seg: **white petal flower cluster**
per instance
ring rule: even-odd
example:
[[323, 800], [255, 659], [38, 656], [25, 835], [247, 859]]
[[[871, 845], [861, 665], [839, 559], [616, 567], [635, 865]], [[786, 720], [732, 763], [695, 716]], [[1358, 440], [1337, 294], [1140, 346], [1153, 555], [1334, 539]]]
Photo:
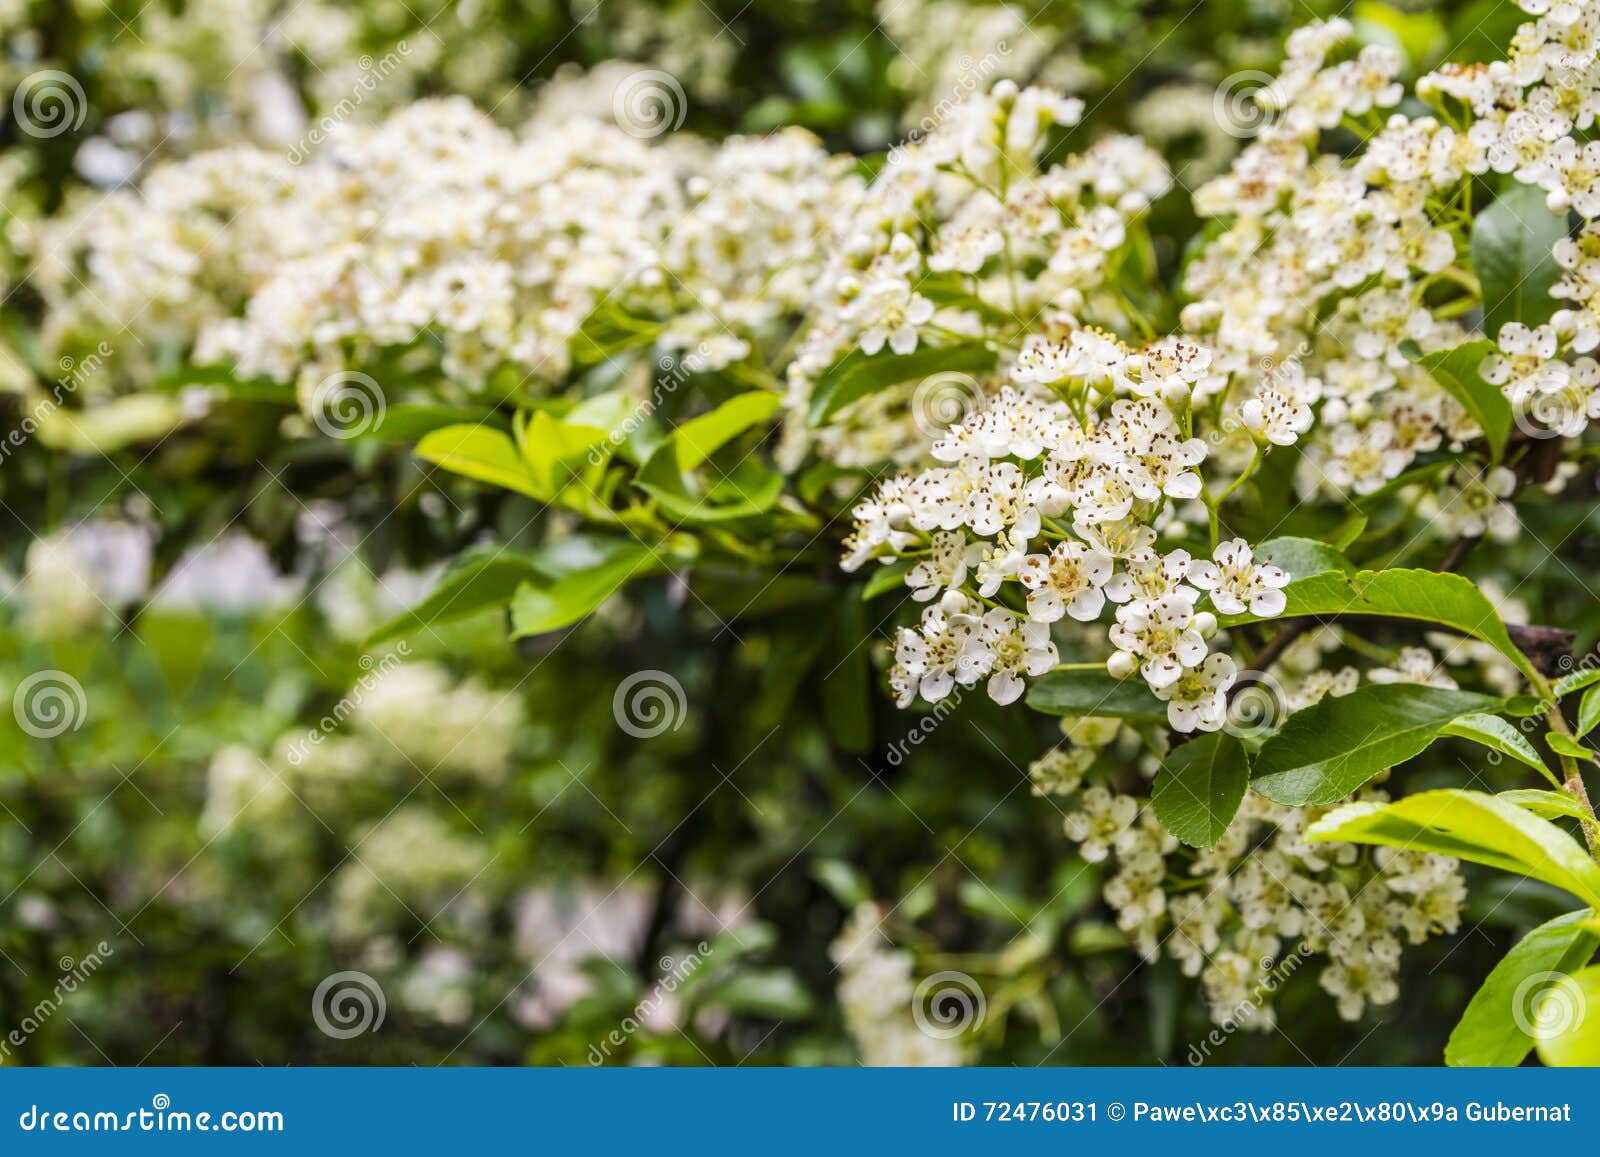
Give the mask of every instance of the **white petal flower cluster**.
[[375, 127], [343, 126], [302, 164], [263, 149], [235, 148], [156, 168], [139, 189], [106, 194], [40, 232], [35, 280], [50, 304], [47, 339], [63, 349], [93, 333], [131, 329], [140, 340], [115, 342], [120, 358], [131, 359], [164, 342], [192, 349], [196, 362], [226, 362], [242, 375], [297, 382], [305, 394], [331, 373], [397, 357], [410, 374], [433, 363], [460, 389], [481, 390], [500, 373], [507, 390], [523, 383], [561, 384], [575, 364], [597, 361], [602, 351], [583, 328], [600, 310], [641, 329], [658, 324], [663, 347], [697, 350], [697, 371], [744, 361], [759, 342], [781, 342], [811, 295], [824, 260], [819, 238], [861, 193], [847, 158], [834, 158], [801, 129], [711, 145], [682, 134], [653, 145], [595, 118], [535, 119], [519, 134], [503, 129], [462, 99], [414, 103]]
[[1012, 382], [934, 443], [929, 454], [937, 464], [915, 475], [890, 478], [855, 509], [855, 531], [846, 542], [845, 570], [869, 561], [910, 560], [904, 576], [916, 599], [930, 603], [917, 627], [899, 631], [890, 679], [902, 707], [918, 697], [932, 702], [984, 680], [989, 696], [1004, 705], [1022, 696], [1026, 676], [1041, 676], [1057, 664], [1052, 624], [1110, 619], [1108, 671], [1122, 679], [1138, 673], [1168, 706], [1170, 723], [1182, 731], [1219, 729], [1237, 667], [1225, 654], [1210, 652], [1218, 621], [1212, 610], [1272, 617], [1285, 610], [1286, 572], [1255, 560], [1249, 544], [1237, 538], [1218, 545], [1213, 560], [1194, 560], [1184, 549], [1158, 550], [1158, 526], [1172, 504], [1199, 498], [1206, 440], [1188, 436], [1191, 393], [1208, 372], [1209, 352], [1185, 339], [1165, 339], [1135, 353], [1099, 330], [1079, 329], [1060, 339], [1030, 338], [1011, 371]]
[[887, 914], [875, 903], [857, 907], [829, 951], [839, 970], [838, 998], [847, 1027], [859, 1046], [863, 1065], [878, 1067], [952, 1067], [963, 1063], [963, 1051], [957, 1038], [923, 1031], [913, 1012], [917, 991], [911, 953], [894, 948], [881, 928]]
[[1319, 982], [1337, 1001], [1341, 1017], [1358, 1020], [1368, 1006], [1394, 1003], [1402, 948], [1458, 929], [1466, 889], [1455, 860], [1443, 856], [1302, 841], [1301, 834], [1325, 809], [1283, 807], [1251, 793], [1217, 846], [1197, 852], [1181, 848], [1136, 797], [1095, 785], [1068, 802], [1063, 829], [1089, 862], [1115, 861], [1103, 891], [1121, 929], [1148, 960], [1172, 957], [1186, 975], [1200, 978], [1213, 1021], [1265, 1032], [1275, 1024], [1273, 995], [1310, 957], [1320, 956]]

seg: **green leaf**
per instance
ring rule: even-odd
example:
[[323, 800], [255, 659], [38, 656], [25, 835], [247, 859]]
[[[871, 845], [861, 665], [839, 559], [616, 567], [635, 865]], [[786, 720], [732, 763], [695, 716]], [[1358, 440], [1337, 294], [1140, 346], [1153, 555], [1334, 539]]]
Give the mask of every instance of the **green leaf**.
[[1544, 789], [1518, 789], [1498, 793], [1498, 798], [1516, 805], [1545, 818], [1567, 817], [1590, 823], [1588, 813], [1576, 799], [1563, 793]]
[[1155, 697], [1141, 679], [1117, 680], [1102, 669], [1090, 670], [1062, 670], [1049, 673], [1032, 684], [1027, 695], [1027, 705], [1045, 714], [1077, 717], [1088, 716], [1111, 717], [1134, 720], [1163, 721], [1167, 719], [1166, 705]]
[[[610, 434], [606, 430], [590, 426], [573, 424], [541, 411], [533, 411], [519, 427], [519, 442], [523, 459], [541, 497], [550, 499], [577, 478], [609, 456]], [[597, 456], [594, 452], [603, 448], [604, 452]]]
[[1553, 214], [1546, 208], [1544, 192], [1537, 187], [1510, 182], [1491, 205], [1475, 218], [1471, 234], [1471, 252], [1474, 268], [1482, 287], [1484, 302], [1484, 332], [1494, 338], [1505, 323], [1520, 322], [1533, 327], [1548, 321], [1559, 304], [1549, 293], [1560, 272], [1551, 252], [1556, 242], [1568, 235], [1566, 216]]
[[1512, 425], [1513, 413], [1509, 402], [1499, 387], [1484, 381], [1478, 369], [1484, 358], [1498, 349], [1490, 339], [1481, 339], [1446, 350], [1423, 354], [1415, 342], [1408, 339], [1399, 344], [1400, 351], [1410, 360], [1428, 369], [1435, 381], [1464, 407], [1477, 425], [1483, 430], [1494, 462], [1500, 461]]
[[982, 373], [992, 368], [997, 360], [997, 352], [981, 341], [946, 347], [922, 347], [907, 355], [883, 353], [869, 357], [855, 349], [823, 374], [814, 387], [809, 412], [809, 420], [812, 425], [820, 424], [843, 407], [893, 385], [942, 373]]
[[[1330, 571], [1295, 580], [1285, 590], [1287, 605], [1282, 617], [1356, 615], [1378, 615], [1438, 623], [1489, 643], [1509, 659], [1537, 686], [1540, 677], [1528, 659], [1512, 642], [1493, 605], [1471, 581], [1460, 575], [1413, 569], [1361, 571], [1353, 575]], [[1245, 614], [1222, 616], [1219, 622], [1228, 627], [1262, 620], [1260, 616]]]
[[1536, 749], [1518, 728], [1497, 715], [1473, 714], [1459, 718], [1441, 728], [1439, 733], [1470, 740], [1517, 760], [1545, 774], [1547, 770]]
[[458, 424], [471, 424], [482, 425], [501, 430], [509, 430], [509, 423], [494, 411], [483, 409], [472, 409], [443, 405], [415, 404], [400, 404], [387, 407], [381, 423], [364, 431], [351, 440], [376, 440], [388, 442], [413, 442], [436, 430]]
[[1354, 567], [1337, 549], [1319, 540], [1299, 537], [1281, 537], [1265, 541], [1254, 548], [1257, 561], [1269, 562], [1288, 573], [1292, 579], [1299, 579], [1330, 571], [1350, 572]]
[[906, 591], [904, 577], [913, 568], [917, 560], [908, 558], [879, 566], [868, 580], [862, 591], [861, 598], [866, 601], [888, 591], [897, 590]]
[[1577, 759], [1594, 762], [1599, 761], [1595, 752], [1567, 735], [1551, 731], [1545, 733], [1544, 737], [1547, 744], [1558, 754]]
[[1580, 702], [1576, 736], [1581, 737], [1593, 731], [1600, 722], [1600, 686], [1592, 686], [1587, 689]]
[[456, 621], [509, 603], [522, 582], [549, 577], [538, 567], [538, 555], [495, 547], [490, 552], [464, 556], [442, 576], [435, 588], [416, 605], [390, 620], [369, 636], [364, 645], [369, 647], [417, 632], [432, 625]]
[[1600, 1067], [1600, 967], [1590, 967], [1572, 974], [1565, 984], [1558, 982], [1543, 994], [1541, 1005], [1532, 1013], [1552, 1024], [1551, 1032], [1537, 1040], [1537, 1050], [1542, 1063], [1552, 1067]]
[[1381, 772], [1402, 763], [1424, 750], [1448, 723], [1494, 706], [1498, 701], [1489, 696], [1413, 684], [1370, 685], [1345, 696], [1331, 696], [1290, 716], [1279, 731], [1264, 743], [1256, 757], [1252, 788], [1276, 802], [1292, 805], [1327, 804], [1345, 798]]
[[819, 859], [812, 862], [811, 870], [813, 877], [826, 888], [843, 907], [852, 909], [871, 900], [870, 889], [864, 877], [857, 868], [846, 861], [837, 859]]
[[487, 426], [459, 424], [432, 431], [421, 439], [414, 452], [417, 456], [453, 473], [542, 500], [549, 497], [538, 486], [510, 435]]
[[1391, 803], [1354, 802], [1329, 813], [1308, 828], [1307, 839], [1393, 846], [1451, 856], [1537, 879], [1570, 892], [1593, 907], [1600, 907], [1600, 867], [1562, 828], [1498, 797], [1481, 792], [1452, 789], [1419, 793]]
[[1534, 1046], [1536, 1040], [1523, 1026], [1532, 1024], [1533, 1004], [1545, 994], [1538, 982], [1552, 973], [1568, 973], [1586, 963], [1600, 942], [1600, 928], [1592, 911], [1585, 909], [1561, 916], [1532, 930], [1507, 953], [1478, 989], [1452, 1032], [1443, 1055], [1447, 1064], [1454, 1066], [1517, 1066]]
[[1564, 676], [1553, 684], [1552, 691], [1557, 698], [1561, 698], [1576, 691], [1591, 686], [1600, 681], [1600, 668], [1585, 670], [1580, 670]]
[[589, 565], [572, 571], [545, 586], [525, 581], [516, 589], [512, 604], [512, 638], [521, 638], [562, 628], [588, 615], [631, 580], [664, 569], [664, 564], [655, 552], [636, 542], [617, 540], [601, 540], [597, 558]]
[[677, 428], [671, 436], [677, 448], [677, 462], [680, 471], [691, 471], [703, 463], [717, 450], [749, 428], [765, 421], [775, 413], [781, 404], [781, 398], [775, 393], [759, 390], [737, 395], [710, 412], [692, 419]]
[[782, 492], [783, 477], [752, 458], [745, 458], [728, 473], [706, 486], [679, 469], [677, 443], [669, 441], [657, 449], [636, 476], [635, 484], [651, 496], [669, 517], [686, 524], [706, 524], [754, 516], [772, 509]]
[[1152, 805], [1158, 819], [1180, 841], [1194, 847], [1212, 847], [1226, 832], [1240, 805], [1251, 774], [1246, 751], [1236, 738], [1224, 732], [1207, 733], [1172, 750], [1163, 762], [1152, 792]]

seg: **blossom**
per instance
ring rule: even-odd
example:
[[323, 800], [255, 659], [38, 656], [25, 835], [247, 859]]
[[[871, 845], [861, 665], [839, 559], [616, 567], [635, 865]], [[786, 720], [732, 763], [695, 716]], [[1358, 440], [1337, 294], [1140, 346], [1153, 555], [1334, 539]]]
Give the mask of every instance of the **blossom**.
[[1105, 553], [1076, 541], [1068, 540], [1058, 544], [1047, 554], [1032, 554], [1023, 559], [1019, 571], [1019, 579], [1028, 590], [1027, 605], [1029, 617], [1038, 623], [1053, 623], [1067, 615], [1078, 621], [1090, 621], [1098, 617], [1105, 601], [1103, 589], [1112, 572], [1112, 559]]
[[1223, 614], [1250, 614], [1260, 617], [1273, 617], [1282, 613], [1288, 603], [1282, 589], [1290, 583], [1290, 576], [1283, 570], [1268, 563], [1256, 564], [1250, 545], [1242, 539], [1235, 538], [1219, 545], [1213, 553], [1213, 561], [1195, 560], [1189, 564], [1187, 573], [1190, 582], [1210, 594], [1212, 605]]

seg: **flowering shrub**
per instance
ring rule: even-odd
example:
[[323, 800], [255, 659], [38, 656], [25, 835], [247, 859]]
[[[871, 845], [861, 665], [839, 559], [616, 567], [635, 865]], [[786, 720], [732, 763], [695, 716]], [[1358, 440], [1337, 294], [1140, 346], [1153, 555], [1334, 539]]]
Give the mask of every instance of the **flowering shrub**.
[[[961, 18], [1018, 37], [977, 82], [907, 108], [905, 139], [865, 160], [799, 127], [719, 138], [632, 124], [594, 75], [552, 88], [504, 124], [461, 97], [411, 102], [293, 154], [258, 141], [156, 162], [132, 186], [79, 197], [25, 231], [26, 286], [40, 306], [17, 396], [36, 405], [55, 366], [72, 367], [68, 404], [42, 409], [19, 471], [74, 470], [130, 497], [114, 518], [77, 492], [78, 530], [34, 539], [12, 596], [19, 647], [68, 665], [67, 638], [178, 612], [292, 617], [308, 600], [329, 637], [372, 667], [397, 642], [426, 653], [367, 677], [307, 670], [273, 711], [206, 749], [202, 837], [302, 875], [323, 836], [288, 819], [301, 805], [364, 855], [326, 867], [325, 942], [400, 984], [419, 1019], [461, 1025], [483, 1004], [474, 962], [504, 979], [494, 932], [518, 922], [529, 958], [554, 958], [549, 984], [513, 988], [523, 1030], [582, 1021], [589, 995], [627, 1008], [640, 994], [615, 977], [683, 939], [721, 932], [655, 1029], [736, 1057], [742, 1017], [811, 1018], [810, 988], [837, 986], [838, 1026], [869, 1063], [961, 1063], [1028, 1020], [1042, 1058], [1101, 1059], [1075, 1037], [1127, 979], [1101, 970], [1109, 953], [1196, 1012], [1183, 1023], [1273, 1034], [1284, 993], [1319, 987], [1330, 1018], [1357, 1022], [1397, 1005], [1412, 957], [1463, 978], [1444, 1058], [1461, 1064], [1592, 1061], [1600, 1020], [1549, 1012], [1595, 988], [1600, 832], [1585, 780], [1600, 719], [1600, 674], [1581, 655], [1600, 625], [1588, 590], [1594, 419], [1600, 418], [1600, 146], [1591, 140], [1600, 72], [1600, 5], [1530, 0], [1491, 62], [1439, 62], [1424, 17], [1327, 18], [1292, 32], [1281, 66], [1249, 95], [1247, 126], [1216, 116], [1226, 142], [1184, 146], [1171, 91], [1103, 124], [1005, 5]], [[518, 883], [504, 856], [573, 783], [602, 806], [558, 840], [560, 860], [603, 876], [613, 838], [660, 860], [662, 901], [621, 915], [600, 966], [579, 967], [561, 899]], [[628, 758], [517, 688], [550, 662], [541, 695], [608, 706], [625, 737], [674, 753], [664, 823], [651, 787], [616, 811], [560, 753], [569, 748], [614, 771]], [[852, 913], [812, 972], [785, 965], [753, 908], [770, 887]], [[1510, 875], [1526, 880], [1503, 920], [1526, 933], [1491, 971], [1444, 940], [1494, 918]], [[710, 765], [727, 785], [756, 754], [772, 776], [714, 823], [684, 791]], [[779, 859], [691, 913], [677, 891], [770, 842]], [[871, 786], [873, 807], [917, 822], [876, 847], [881, 814], [825, 832]], [[954, 1035], [928, 1000], [952, 974], [968, 983]], [[252, 538], [208, 564], [244, 493]], [[415, 952], [403, 935], [437, 913], [452, 942]], [[972, 866], [960, 849], [994, 812], [1007, 824]], [[948, 75], [950, 43], [911, 22], [932, 60]], [[838, 1059], [835, 1047], [797, 1040], [786, 1059]], [[195, 574], [254, 577], [233, 600]], [[832, 810], [813, 835], [794, 823], [819, 798]], [[16, 499], [24, 523], [59, 500]]]

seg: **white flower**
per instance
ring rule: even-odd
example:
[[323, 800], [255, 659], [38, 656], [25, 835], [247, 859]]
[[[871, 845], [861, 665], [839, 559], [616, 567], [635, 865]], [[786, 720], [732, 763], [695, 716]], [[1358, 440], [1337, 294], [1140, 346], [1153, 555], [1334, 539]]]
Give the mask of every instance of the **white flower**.
[[[973, 614], [971, 601], [959, 593], [947, 592], [938, 604], [925, 608], [918, 629], [903, 628], [898, 634], [895, 654], [897, 666], [903, 671], [906, 690], [913, 690], [928, 702], [936, 702], [948, 695], [955, 685], [972, 686], [986, 673], [992, 657], [979, 638], [980, 620]], [[904, 707], [910, 700], [902, 696]]]
[[991, 672], [986, 688], [991, 699], [1003, 705], [1010, 704], [1020, 697], [1025, 687], [1020, 675], [1040, 676], [1053, 669], [1059, 660], [1046, 624], [1022, 620], [1005, 608], [995, 608], [984, 615], [982, 621], [981, 646], [986, 653], [982, 668]]
[[1262, 617], [1272, 617], [1282, 613], [1287, 603], [1283, 590], [1292, 579], [1284, 570], [1270, 564], [1255, 564], [1250, 546], [1245, 540], [1236, 538], [1220, 544], [1213, 553], [1213, 561], [1195, 560], [1188, 566], [1188, 579], [1196, 586], [1210, 593], [1212, 604], [1222, 614], [1250, 614]]
[[1183, 732], [1220, 730], [1227, 718], [1226, 693], [1238, 677], [1236, 664], [1228, 655], [1211, 654], [1197, 667], [1187, 669], [1176, 682], [1156, 692], [1157, 696], [1167, 702], [1168, 722], [1175, 731]]
[[863, 353], [876, 356], [887, 344], [894, 354], [904, 355], [914, 352], [918, 343], [917, 327], [929, 321], [935, 312], [932, 302], [912, 291], [908, 282], [898, 277], [884, 277], [871, 282], [865, 287], [855, 305], [862, 327], [859, 344]]
[[970, 543], [958, 532], [939, 532], [932, 536], [930, 557], [919, 561], [905, 574], [905, 584], [912, 588], [912, 597], [919, 602], [927, 602], [948, 590], [954, 590], [964, 583], [970, 566], [977, 562], [982, 547]]
[[1037, 623], [1054, 623], [1066, 615], [1080, 622], [1093, 621], [1099, 614], [1106, 600], [1102, 589], [1111, 576], [1113, 563], [1109, 554], [1070, 539], [1060, 543], [1047, 554], [1032, 554], [1023, 559], [1018, 572], [1022, 584], [1028, 589], [1027, 606], [1029, 617]]
[[1134, 661], [1151, 688], [1158, 691], [1176, 682], [1186, 667], [1196, 666], [1205, 658], [1207, 649], [1203, 636], [1194, 624], [1196, 619], [1192, 602], [1178, 593], [1154, 600], [1137, 600], [1118, 608], [1116, 624], [1110, 629], [1110, 641], [1119, 649], [1113, 656], [1119, 668]]

